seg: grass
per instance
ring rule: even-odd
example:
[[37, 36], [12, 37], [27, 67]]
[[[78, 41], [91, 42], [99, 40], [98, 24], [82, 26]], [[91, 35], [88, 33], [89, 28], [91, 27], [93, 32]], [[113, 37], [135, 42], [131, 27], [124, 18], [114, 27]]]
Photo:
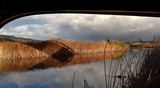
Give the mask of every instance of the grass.
[[[104, 57], [104, 70], [105, 86], [106, 84], [105, 88], [160, 88], [160, 54], [159, 39], [157, 44], [157, 41], [154, 41], [154, 43], [152, 43], [152, 48], [146, 49], [143, 48], [145, 47], [139, 47], [139, 51], [129, 51], [131, 52], [127, 55], [129, 56], [124, 56], [124, 58], [120, 59], [113, 67], [112, 62], [111, 60], [109, 71], [109, 73], [107, 76], [106, 71], [106, 63], [105, 57]], [[104, 86], [99, 86], [99, 88], [104, 88]], [[120, 70], [120, 73], [117, 73], [118, 69]], [[83, 88], [91, 88], [87, 86]], [[104, 50], [104, 56], [105, 56], [105, 52]], [[119, 79], [118, 81], [115, 79]], [[104, 49], [106, 48], [105, 46]], [[114, 59], [114, 54], [113, 57]], [[118, 74], [120, 75], [117, 75]]]
[[43, 52], [39, 51], [39, 50], [24, 44], [16, 42], [1, 42], [0, 45], [0, 58], [27, 58], [42, 57], [48, 57], [48, 55]]
[[[93, 43], [94, 42], [76, 42], [61, 40], [57, 40], [59, 41], [47, 41], [35, 43], [23, 43], [11, 42], [13, 43], [7, 42], [2, 42], [0, 43], [1, 56], [9, 54], [12, 55], [7, 57], [15, 57], [16, 54], [19, 53], [19, 58], [23, 57], [23, 58], [27, 57], [32, 56], [32, 52], [34, 52], [34, 56], [32, 57], [36, 57], [35, 55], [36, 55], [40, 56], [37, 51], [42, 52], [47, 55], [53, 56], [53, 54], [63, 48], [67, 50], [76, 54], [76, 59], [72, 58], [67, 62], [63, 63], [57, 60], [52, 63], [51, 62], [50, 60], [38, 60], [36, 61], [27, 59], [23, 60], [23, 59], [10, 60], [4, 65], [1, 63], [1, 70], [9, 71], [10, 70], [16, 70], [14, 71], [21, 70], [31, 68], [35, 66], [35, 64], [41, 63], [45, 66], [54, 64], [54, 66], [65, 66], [69, 65], [78, 64], [90, 63], [90, 62], [99, 60], [101, 59], [104, 63], [103, 62], [104, 75], [105, 87], [108, 88], [149, 88], [153, 86], [153, 87], [158, 88], [159, 86], [160, 78], [160, 50], [159, 43], [152, 43], [153, 49], [145, 50], [140, 47], [138, 52], [130, 51], [132, 55], [128, 54], [129, 56], [124, 56], [128, 49], [129, 47], [124, 43], [119, 41], [113, 42], [102, 41]], [[85, 77], [83, 81], [84, 83], [84, 88], [90, 88], [90, 84], [88, 83], [86, 78]], [[125, 57], [124, 58], [119, 60], [115, 65], [113, 65], [112, 60], [114, 60], [120, 56], [123, 56]], [[107, 58], [110, 58], [111, 60], [109, 67], [109, 69], [106, 68], [106, 62]], [[74, 83], [76, 74], [74, 72], [72, 80], [72, 88], [74, 88]], [[61, 50], [65, 52], [61, 52], [58, 54], [63, 54], [65, 55], [66, 50]], [[14, 62], [14, 63], [18, 62], [18, 64], [13, 64], [8, 62]], [[101, 83], [100, 83], [98, 88], [102, 88]], [[110, 71], [107, 75], [106, 71], [108, 70]], [[29, 53], [26, 52], [31, 51], [33, 51]], [[100, 55], [96, 55], [97, 52]], [[4, 62], [2, 59], [1, 59], [1, 62]], [[118, 70], [120, 70], [120, 73], [118, 73]], [[10, 67], [14, 67], [15, 68], [10, 68]], [[107, 53], [110, 52], [112, 53]], [[25, 61], [28, 60], [30, 61]]]
[[[100, 52], [108, 52], [104, 55], [110, 59], [112, 58], [112, 54], [115, 52], [115, 48], [122, 46], [124, 48], [127, 46], [122, 42], [116, 41], [118, 42], [113, 42], [109, 43], [107, 42], [105, 43], [104, 41], [98, 42], [92, 43], [94, 42], [80, 42], [64, 41], [63, 39], [63, 42], [55, 41], [50, 41], [32, 42], [1, 42], [0, 45], [0, 54], [1, 60], [0, 58], [1, 67], [1, 71], [5, 71], [4, 70], [7, 69], [6, 71], [13, 71], [18, 70], [18, 69], [18, 65], [20, 69], [19, 70], [26, 70], [28, 66], [28, 69], [31, 69], [35, 67], [39, 67], [42, 65], [46, 66], [47, 67], [57, 67], [70, 65], [77, 64], [84, 64], [89, 63], [95, 61], [103, 60], [103, 53]], [[120, 57], [121, 55], [121, 54], [120, 50], [122, 50], [122, 48], [118, 51], [116, 52], [115, 59]], [[80, 49], [81, 53], [82, 51], [83, 53], [83, 56], [82, 53], [78, 54], [74, 53], [76, 52], [76, 49]], [[109, 49], [108, 51], [106, 48], [112, 48], [112, 52], [109, 53]], [[103, 47], [103, 51], [100, 49], [98, 49], [102, 47]], [[63, 57], [67, 57], [65, 58], [59, 58], [60, 56]], [[72, 58], [72, 54], [76, 55]], [[79, 47], [82, 46], [83, 46], [83, 49]], [[90, 51], [94, 52], [95, 53], [90, 53]], [[34, 57], [35, 58], [38, 59], [35, 61]], [[85, 51], [87, 53], [85, 54], [84, 54]], [[78, 46], [78, 47], [74, 47], [74, 46]], [[72, 45], [73, 43], [73, 46], [69, 46]], [[105, 50], [104, 47], [104, 45], [105, 46]], [[35, 62], [37, 63], [33, 63], [33, 62]], [[71, 44], [69, 45], [66, 44]], [[100, 46], [98, 47], [95, 46]], [[88, 51], [86, 50], [89, 49]], [[30, 65], [28, 64], [31, 63]], [[84, 52], [83, 50], [84, 48]]]
[[[51, 56], [56, 53], [60, 55], [58, 56], [63, 56], [61, 55], [65, 56], [72, 53], [74, 54], [74, 51], [72, 51], [68, 48], [70, 47], [67, 47], [61, 44], [62, 45], [57, 44], [57, 42], [43, 41], [41, 42], [36, 43], [32, 42], [23, 43], [25, 44], [39, 50], [40, 51], [41, 51]], [[58, 52], [60, 53], [57, 53]]]
[[152, 48], [144, 50], [143, 48], [145, 47], [139, 47], [139, 52], [137, 52], [133, 55], [128, 58], [125, 58], [123, 62], [123, 64], [125, 64], [123, 69], [122, 70], [122, 71], [127, 77], [123, 83], [121, 82], [120, 82], [123, 86], [120, 87], [125, 88], [160, 88], [160, 58], [159, 60], [160, 55], [159, 38], [157, 38], [156, 41], [153, 41], [152, 46]]
[[146, 43], [134, 43], [128, 44], [131, 46], [129, 47], [136, 48], [142, 48], [140, 49], [145, 48], [145, 49], [148, 48], [152, 48], [160, 46], [160, 42], [157, 42], [155, 47], [155, 43], [154, 42], [148, 43], [150, 42]]
[[[11, 54], [9, 53], [13, 54], [10, 56], [14, 57], [14, 54], [19, 53], [21, 57], [26, 57], [22, 54], [28, 55], [29, 56], [27, 49], [35, 53], [37, 51], [45, 53], [43, 54], [52, 55], [53, 57], [53, 53], [57, 52], [63, 48], [75, 54], [76, 59], [73, 58], [69, 59], [69, 61], [64, 63], [57, 60], [52, 63], [51, 62], [50, 60], [36, 61], [27, 59], [31, 62], [26, 61], [22, 59], [16, 59], [19, 60], [17, 65], [13, 64], [7, 64], [13, 67], [17, 67], [17, 69], [19, 65], [21, 68], [14, 70], [22, 70], [23, 68], [27, 69], [28, 68], [34, 67], [34, 65], [40, 63], [44, 65], [53, 64], [54, 62], [54, 66], [66, 66], [76, 64], [82, 64], [89, 63], [93, 61], [97, 61], [97, 58], [101, 58], [101, 59], [104, 63], [103, 62], [104, 75], [105, 87], [108, 88], [159, 88], [160, 86], [160, 58], [159, 60], [160, 54], [160, 50], [159, 41], [158, 39], [152, 43], [152, 48], [146, 49], [142, 49], [145, 47], [138, 47], [138, 53], [136, 50], [136, 52], [131, 50], [128, 54], [128, 56], [125, 56], [126, 52], [128, 52], [129, 48], [125, 43], [119, 41], [113, 42], [102, 41], [93, 43], [94, 42], [75, 42], [62, 40], [52, 41], [48, 41], [36, 43], [19, 43], [15, 42], [13, 43], [5, 42], [0, 43], [1, 48], [0, 50], [4, 50], [6, 51], [1, 51], [1, 54], [5, 55], [5, 52]], [[91, 88], [90, 84], [89, 83], [85, 77], [83, 81], [84, 86], [82, 87], [87, 88]], [[114, 66], [112, 61], [116, 59], [117, 57], [118, 56], [124, 56], [122, 59], [118, 60], [116, 64], [114, 64]], [[111, 61], [109, 65], [109, 69], [106, 68], [106, 63], [107, 57], [111, 59]], [[72, 80], [72, 88], [74, 88], [74, 83], [76, 74], [74, 72]], [[65, 52], [60, 52], [61, 55], [62, 53], [65, 55], [66, 50], [61, 50]], [[101, 83], [100, 83], [98, 88], [102, 88]], [[96, 55], [97, 52], [98, 54], [102, 53], [100, 56]], [[108, 74], [107, 75], [106, 71], [109, 70]], [[147, 47], [151, 45], [150, 43]], [[30, 65], [28, 65], [32, 63], [34, 64]], [[1, 65], [0, 67], [5, 67]], [[2, 49], [2, 48], [6, 48], [7, 49]], [[7, 50], [8, 48], [9, 46], [9, 50]], [[111, 52], [110, 54], [107, 52]], [[7, 69], [11, 69], [9, 68], [7, 67]], [[9, 61], [13, 62], [12, 60]], [[120, 70], [120, 72], [117, 71]], [[26, 67], [29, 66], [31, 67]]]
[[[114, 52], [115, 50], [117, 51], [121, 51], [125, 50], [128, 46], [128, 45], [121, 41], [114, 41], [108, 42], [104, 41], [94, 42], [87, 42], [83, 41], [81, 42], [77, 42], [65, 40], [56, 40], [56, 42], [61, 43], [66, 45], [67, 46], [73, 51], [77, 54], [93, 54], [100, 53], [104, 53], [104, 46], [106, 45], [107, 47], [105, 48], [105, 52]], [[52, 41], [50, 42], [55, 42], [55, 41], [50, 40]]]
[[[83, 64], [87, 62], [88, 63], [91, 61], [89, 60], [95, 61], [97, 60], [92, 57], [98, 58], [96, 54], [95, 53], [98, 53], [102, 52], [104, 53], [99, 57], [102, 57], [103, 64], [104, 74], [105, 87], [108, 88], [160, 88], [160, 58], [159, 60], [160, 55], [160, 51], [159, 42], [154, 41], [154, 43], [152, 43], [152, 48], [146, 49], [142, 49], [145, 47], [138, 47], [138, 52], [136, 51], [132, 51], [132, 49], [128, 55], [129, 56], [125, 56], [121, 59], [114, 65], [113, 66], [112, 60], [114, 60], [116, 58], [118, 51], [121, 51], [120, 55], [124, 55], [128, 50], [122, 42], [118, 43], [112, 42], [113, 43], [103, 42], [98, 42], [93, 44], [89, 42], [78, 42], [80, 43], [70, 42], [70, 43], [67, 41], [62, 40], [58, 41], [66, 45], [67, 46], [71, 47], [70, 51], [74, 51], [75, 53], [82, 54], [82, 56], [76, 56], [80, 58], [79, 59], [75, 59], [73, 58], [66, 63], [60, 66], [64, 66], [71, 65], [79, 63], [83, 63]], [[106, 69], [106, 56], [108, 51], [112, 49], [113, 50], [112, 54], [108, 55], [111, 59], [110, 68], [108, 69]], [[34, 45], [29, 45], [31, 46], [41, 50], [42, 51], [46, 51], [45, 53], [49, 52], [47, 51], [47, 47], [44, 47], [36, 46], [36, 44]], [[89, 83], [85, 77], [83, 81], [84, 88], [91, 88], [90, 84]], [[76, 75], [75, 72], [74, 72], [72, 80], [72, 88], [74, 88], [75, 78]], [[85, 59], [81, 59], [81, 58], [86, 55], [83, 53], [91, 54], [91, 55], [86, 57]], [[94, 47], [97, 45], [99, 49], [100, 50], [94, 50], [96, 49], [92, 47]], [[104, 88], [104, 86], [101, 86], [101, 82], [99, 85], [99, 88]], [[106, 73], [107, 70], [109, 70], [109, 74]], [[48, 49], [52, 50], [51, 47], [48, 47]], [[49, 44], [50, 45], [53, 43], [48, 43], [45, 45]], [[80, 48], [80, 46], [83, 46], [83, 48]], [[107, 48], [111, 48], [108, 50], [107, 52]], [[120, 73], [118, 73], [118, 70], [120, 70]], [[41, 46], [42, 46], [46, 44], [42, 44]], [[115, 45], [119, 47], [112, 46]], [[101, 48], [100, 46], [99, 44], [101, 44]], [[122, 51], [120, 50], [125, 49]], [[48, 61], [47, 63], [44, 64], [48, 64]], [[94, 54], [96, 55], [94, 56], [93, 56]], [[92, 49], [92, 53], [91, 52]]]
[[[118, 76], [114, 76], [117, 75], [117, 71], [120, 65], [121, 61], [120, 59], [116, 64], [116, 65], [113, 66], [112, 61], [115, 60], [116, 57], [119, 50], [123, 48], [124, 49], [126, 50], [122, 50], [120, 54], [122, 54], [119, 56], [121, 56], [125, 55], [128, 50], [129, 47], [125, 48], [124, 47], [124, 46], [120, 44], [124, 44], [122, 43], [121, 42], [118, 46], [120, 47], [116, 47], [114, 51], [110, 54], [108, 55], [110, 56], [107, 55], [108, 53], [106, 50], [108, 44], [107, 40], [105, 44], [103, 47], [103, 53], [102, 57], [101, 57], [104, 63], [103, 64], [104, 74], [105, 88], [116, 88], [118, 84], [116, 82], [117, 77], [120, 77]], [[106, 68], [106, 61], [108, 57], [109, 57], [111, 61], [110, 66], [111, 67], [107, 70], [109, 70], [109, 74], [106, 73], [107, 69]], [[82, 88], [91, 88], [91, 86], [89, 86], [89, 85], [85, 78], [84, 79], [84, 87]], [[102, 87], [101, 84], [101, 82], [98, 87], [101, 88], [104, 88], [104, 86]], [[95, 54], [91, 54], [93, 58], [93, 56]]]
[[[160, 54], [160, 47], [156, 47], [156, 48], [151, 49], [153, 50], [149, 50], [145, 53], [144, 58], [142, 61], [137, 61], [137, 62], [135, 66], [136, 69], [134, 69], [138, 71], [132, 71], [132, 72], [129, 76], [127, 81], [129, 82], [129, 86], [128, 84], [125, 88], [159, 88], [160, 86], [159, 84], [160, 80], [159, 75], [160, 77], [160, 58], [159, 60]], [[140, 66], [137, 66], [138, 65]]]

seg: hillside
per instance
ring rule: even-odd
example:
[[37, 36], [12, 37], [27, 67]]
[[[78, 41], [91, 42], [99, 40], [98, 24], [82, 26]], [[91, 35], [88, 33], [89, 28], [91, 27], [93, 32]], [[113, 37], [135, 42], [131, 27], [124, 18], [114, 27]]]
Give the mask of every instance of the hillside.
[[27, 38], [23, 38], [12, 36], [4, 35], [0, 35], [0, 42], [19, 42], [17, 41], [24, 42], [41, 42], [41, 40], [36, 40]]

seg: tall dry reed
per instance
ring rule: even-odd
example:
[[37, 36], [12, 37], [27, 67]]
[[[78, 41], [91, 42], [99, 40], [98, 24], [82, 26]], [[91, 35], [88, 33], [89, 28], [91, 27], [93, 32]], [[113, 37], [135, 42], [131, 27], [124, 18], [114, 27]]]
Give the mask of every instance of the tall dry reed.
[[152, 42], [152, 48], [144, 50], [144, 49], [139, 48], [139, 52], [135, 53], [136, 54], [132, 56], [131, 59], [129, 58], [124, 59], [127, 61], [124, 63], [128, 64], [124, 68], [128, 70], [126, 70], [122, 71], [126, 73], [127, 78], [123, 84], [124, 86], [124, 88], [160, 88], [160, 60], [159, 56], [160, 58], [160, 53], [159, 40], [160, 38], [156, 38], [158, 39], [154, 39], [156, 40]]
[[[106, 46], [105, 51], [106, 52], [122, 51], [123, 52], [128, 46], [128, 45], [121, 41], [112, 41], [108, 42], [104, 41], [94, 42], [84, 42], [86, 41], [77, 42], [65, 40], [55, 40], [58, 42], [65, 44], [67, 46], [72, 49], [75, 53], [80, 54], [88, 54], [103, 53], [104, 51], [104, 46]], [[51, 41], [54, 42], [55, 42], [55, 41]]]

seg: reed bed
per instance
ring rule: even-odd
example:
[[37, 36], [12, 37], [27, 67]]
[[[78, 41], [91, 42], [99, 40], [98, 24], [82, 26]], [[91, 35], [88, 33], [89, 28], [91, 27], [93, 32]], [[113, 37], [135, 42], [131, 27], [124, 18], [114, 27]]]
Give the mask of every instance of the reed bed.
[[[144, 49], [144, 47], [138, 47], [138, 51], [129, 51], [127, 55], [126, 55], [121, 59], [114, 65], [112, 64], [112, 60], [109, 66], [111, 67], [108, 69], [106, 69], [106, 64], [105, 62], [106, 60], [104, 56], [104, 72], [105, 82], [106, 86], [101, 87], [101, 85], [99, 88], [136, 88], [160, 88], [160, 52], [159, 39], [157, 43], [157, 41], [153, 41], [152, 46], [152, 48], [148, 48], [148, 45], [146, 48], [148, 49]], [[106, 70], [109, 70], [109, 74], [106, 74]], [[88, 88], [92, 88], [89, 86], [85, 87]], [[105, 51], [104, 54], [105, 56]], [[119, 70], [120, 72], [117, 71]], [[127, 48], [126, 50], [128, 50]]]
[[45, 53], [40, 51], [39, 50], [24, 44], [17, 42], [0, 42], [0, 72], [13, 71], [18, 71], [25, 70], [31, 67], [36, 64], [41, 62], [47, 58], [49, 57], [48, 54]]
[[160, 88], [160, 58], [160, 51], [159, 40], [160, 38], [158, 38], [154, 40], [153, 43], [148, 45], [147, 48], [148, 48], [149, 45], [152, 45], [152, 48], [147, 49], [142, 49], [145, 47], [139, 47], [139, 52], [137, 52], [131, 56], [129, 57], [131, 58], [125, 58], [123, 62], [124, 65], [122, 71], [123, 74], [122, 75], [126, 76], [125, 81], [124, 79], [122, 83], [122, 79], [120, 82], [121, 86], [119, 87], [126, 88]]
[[151, 42], [152, 43], [147, 42], [149, 43], [134, 43], [130, 44], [130, 47], [137, 47], [138, 49], [138, 47], [142, 49], [143, 48], [152, 48], [160, 46], [160, 42], [157, 42], [155, 47], [155, 43]]
[[[122, 74], [117, 75], [118, 73], [119, 68], [120, 66], [121, 60], [118, 59], [122, 58], [128, 51], [129, 49], [129, 47], [126, 47], [124, 44], [124, 43], [119, 42], [121, 43], [114, 42], [115, 44], [115, 46], [119, 46], [114, 48], [114, 51], [113, 51], [110, 49], [111, 50], [110, 52], [106, 50], [108, 48], [112, 48], [108, 46], [108, 42], [106, 40], [103, 45], [103, 53], [101, 53], [100, 60], [104, 62], [104, 69], [103, 67], [104, 71], [104, 76], [105, 80], [104, 78], [105, 84], [107, 86], [101, 86], [101, 82], [100, 85], [97, 87], [102, 88], [117, 88], [117, 85], [119, 85], [119, 83], [117, 83], [117, 77], [120, 77], [118, 76]], [[91, 84], [87, 81], [88, 80], [84, 78], [84, 88], [93, 88], [89, 85]], [[109, 69], [106, 69], [106, 62], [107, 60], [111, 60], [109, 61], [111, 62], [109, 66], [110, 66]], [[97, 54], [90, 54], [92, 56], [89, 56], [93, 59], [87, 59], [89, 60], [93, 60], [94, 56], [95, 55], [96, 59], [97, 57], [98, 59]], [[118, 60], [118, 62], [114, 65], [112, 63], [113, 60]], [[80, 55], [85, 56], [85, 54], [82, 54]], [[105, 72], [109, 70], [109, 73]], [[113, 43], [110, 44], [113, 45]], [[72, 58], [71, 62], [73, 60]], [[86, 59], [85, 59], [83, 60], [88, 60]], [[74, 62], [79, 62], [77, 61], [76, 61]], [[120, 57], [117, 57], [118, 56]]]
[[[148, 52], [143, 53], [143, 58], [144, 59], [140, 58], [141, 60], [136, 61], [136, 64], [133, 66], [131, 66], [135, 69], [127, 73], [128, 75], [128, 77], [126, 81], [127, 84], [123, 84], [124, 86], [124, 88], [159, 88], [160, 86], [160, 58], [159, 60], [160, 54], [160, 47], [158, 46], [156, 46], [152, 49], [146, 51]], [[129, 68], [130, 70], [132, 69], [130, 68]]]
[[[11, 58], [31, 58], [44, 57], [48, 57], [48, 55], [43, 52], [39, 51], [39, 50], [24, 44], [16, 42], [0, 42], [0, 58], [8, 58], [8, 59]], [[1, 60], [3, 59], [0, 59]]]
[[[122, 52], [128, 47], [128, 45], [121, 41], [111, 41], [106, 43], [106, 41], [92, 42], [84, 42], [86, 41], [81, 42], [77, 42], [65, 40], [56, 40], [57, 43], [58, 42], [62, 43], [64, 44], [70, 48], [77, 54], [88, 54], [103, 53], [104, 51], [104, 46], [106, 45], [107, 47], [105, 48], [105, 52], [123, 51]], [[55, 42], [55, 39], [54, 41], [51, 42]]]
[[70, 51], [65, 47], [54, 42], [47, 41], [44, 41], [36, 43], [33, 42], [23, 43], [30, 46], [34, 48], [39, 50], [40, 51], [44, 52], [45, 53], [52, 57], [53, 56], [56, 54], [58, 56], [64, 56], [73, 54], [74, 53]]

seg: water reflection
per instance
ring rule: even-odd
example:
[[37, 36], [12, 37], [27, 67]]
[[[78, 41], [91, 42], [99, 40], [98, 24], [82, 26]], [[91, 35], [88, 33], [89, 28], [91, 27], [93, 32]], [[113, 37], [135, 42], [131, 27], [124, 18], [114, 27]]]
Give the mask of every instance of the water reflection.
[[[100, 62], [94, 62], [89, 64], [81, 65], [82, 64], [72, 66], [68, 66], [64, 68], [50, 68], [43, 70], [36, 70], [21, 72], [15, 72], [1, 73], [0, 78], [0, 87], [4, 87], [12, 85], [11, 84], [15, 86], [16, 85], [17, 87], [15, 88], [27, 88], [30, 86], [34, 87], [47, 88], [71, 88], [72, 80], [74, 72], [76, 72], [75, 76], [74, 85], [75, 88], [83, 88], [83, 83], [84, 79], [86, 79], [90, 86], [95, 86], [93, 87], [98, 88], [98, 85], [105, 86], [104, 83], [104, 74], [103, 65], [103, 61], [98, 61]], [[109, 65], [110, 61], [105, 62], [108, 64], [107, 69], [109, 69]], [[113, 64], [117, 62], [115, 61], [114, 61]], [[108, 72], [107, 73], [108, 75]]]
[[45, 68], [54, 67], [63, 67], [71, 65], [80, 64], [87, 64], [93, 62], [99, 61], [103, 61], [104, 59], [105, 58], [106, 60], [116, 59], [120, 59], [122, 56], [122, 55], [120, 56], [116, 55], [116, 56], [109, 54], [105, 54], [105, 57], [104, 56], [104, 54], [103, 53], [100, 53], [96, 54], [84, 54], [76, 55], [68, 59], [68, 60], [64, 62], [56, 61], [58, 60], [52, 57], [53, 58], [49, 58], [44, 61], [43, 62], [36, 65], [31, 68], [33, 69], [38, 68], [38, 69], [42, 68], [41, 69]]
[[64, 57], [56, 56], [57, 55], [47, 58], [19, 58], [5, 59], [5, 61], [0, 61], [0, 70], [1, 72], [5, 72], [22, 71], [38, 69], [43, 69], [51, 67], [62, 67], [78, 64], [87, 64], [93, 62], [99, 61], [103, 61], [105, 57], [106, 60], [119, 59], [123, 56], [121, 53], [119, 55], [117, 51], [117, 55], [112, 55], [112, 53], [108, 53], [104, 55], [103, 53], [91, 54], [84, 54], [74, 55], [62, 56]]
[[[90, 87], [98, 88], [100, 86], [105, 87], [104, 70], [104, 57], [106, 60], [106, 69], [108, 69], [109, 69], [111, 61], [112, 59], [113, 67], [123, 56], [124, 55], [117, 53], [117, 55], [111, 55], [114, 53], [107, 53], [106, 52], [105, 57], [103, 53], [93, 54], [84, 54], [66, 57], [65, 57], [64, 61], [58, 59], [60, 58], [55, 56], [54, 57], [46, 58], [23, 58], [15, 59], [15, 61], [9, 61], [14, 59], [8, 59], [8, 62], [4, 63], [0, 63], [0, 68], [1, 72], [0, 77], [0, 88], [3, 87], [8, 88], [6, 87], [21, 88], [36, 88], [34, 87], [43, 88], [71, 88], [72, 86], [72, 80], [74, 72], [75, 72], [74, 88], [83, 88], [84, 84], [84, 79], [86, 80]], [[107, 70], [107, 76], [110, 72]], [[10, 62], [18, 62], [16, 63], [9, 63]], [[119, 74], [118, 71], [117, 74]]]
[[1, 59], [0, 64], [0, 72], [4, 72], [17, 71], [15, 72], [19, 71], [22, 71], [32, 67], [36, 64], [37, 64], [44, 61], [46, 59], [44, 58], [20, 58], [8, 59], [4, 58], [6, 59]]

